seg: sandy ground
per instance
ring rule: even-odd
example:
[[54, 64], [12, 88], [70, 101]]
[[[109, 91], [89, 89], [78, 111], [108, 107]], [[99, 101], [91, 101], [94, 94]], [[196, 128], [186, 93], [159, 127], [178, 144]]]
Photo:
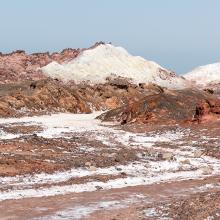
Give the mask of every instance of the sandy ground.
[[220, 219], [219, 191], [220, 157], [219, 145], [220, 135], [220, 121], [207, 124], [184, 126], [177, 125], [165, 126], [128, 125], [124, 126], [102, 123], [94, 118], [101, 113], [97, 112], [92, 114], [60, 114], [32, 117], [0, 119], [0, 219], [7, 219]]

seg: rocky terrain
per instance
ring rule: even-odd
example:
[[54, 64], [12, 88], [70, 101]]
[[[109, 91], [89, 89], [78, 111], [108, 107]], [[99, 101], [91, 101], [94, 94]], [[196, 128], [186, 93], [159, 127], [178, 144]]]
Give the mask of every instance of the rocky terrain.
[[149, 95], [136, 101], [130, 101], [130, 103], [121, 107], [114, 109], [103, 114], [98, 118], [104, 121], [117, 121], [122, 124], [138, 122], [140, 123], [155, 124], [157, 123], [162, 124], [187, 123], [188, 122], [199, 122], [212, 119], [217, 118], [220, 113], [220, 100], [216, 97], [202, 91], [196, 90], [190, 90], [187, 89], [179, 91], [174, 91], [166, 90], [162, 92], [157, 94]]
[[66, 49], [59, 53], [42, 53], [28, 55], [23, 51], [0, 55], [0, 193], [0, 219], [132, 219], [190, 219], [201, 220], [220, 219], [219, 193], [220, 185], [220, 152], [219, 148], [220, 138], [220, 100], [214, 91], [206, 86], [200, 86], [187, 77], [181, 77], [153, 62], [131, 55], [122, 48], [100, 42], [87, 49]]

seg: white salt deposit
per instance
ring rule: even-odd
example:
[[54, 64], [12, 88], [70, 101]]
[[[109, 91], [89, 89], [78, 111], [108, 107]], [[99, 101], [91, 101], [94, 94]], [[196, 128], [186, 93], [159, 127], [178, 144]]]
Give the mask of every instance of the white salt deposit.
[[2, 139], [7, 140], [16, 138], [20, 136], [19, 134], [13, 134], [5, 132], [1, 130], [0, 131], [0, 139]]
[[121, 77], [125, 78], [130, 79], [135, 83], [154, 83], [159, 85], [165, 87], [173, 89], [180, 89], [186, 87], [187, 83], [184, 79], [175, 75], [169, 71], [163, 68], [156, 63], [151, 61], [148, 61], [141, 57], [137, 56], [133, 56], [128, 53], [125, 49], [108, 44], [100, 45], [92, 49], [85, 50], [76, 58], [68, 62], [61, 64], [53, 62], [42, 68], [43, 73], [53, 78], [57, 78], [66, 81], [73, 80], [78, 83], [84, 81], [89, 81], [92, 83], [104, 83], [108, 77], [113, 78]]
[[141, 201], [139, 200], [145, 198], [145, 196], [144, 195], [140, 195], [136, 194], [138, 195], [132, 195], [125, 199], [121, 200], [104, 200], [97, 203], [92, 203], [84, 205], [78, 205], [74, 207], [70, 207], [57, 212], [53, 214], [38, 218], [34, 218], [33, 220], [62, 220], [77, 219], [88, 218], [88, 216], [97, 211], [105, 209], [106, 210], [113, 210], [117, 209], [124, 208], [129, 205], [136, 203]]
[[[63, 113], [48, 115], [30, 117], [14, 118], [0, 118], [0, 125], [13, 126], [13, 124], [30, 125], [37, 125], [42, 127], [44, 131], [36, 132], [38, 136], [46, 138], [60, 138], [58, 137], [68, 138], [68, 133], [75, 133], [90, 132], [92, 136], [94, 134], [96, 140], [100, 140], [104, 144], [111, 146], [111, 147], [115, 145], [110, 138], [110, 136], [114, 137], [114, 140], [124, 145], [128, 145], [131, 140], [135, 143], [140, 144], [144, 146], [152, 146], [156, 141], [164, 142], [168, 142], [176, 140], [182, 137], [185, 134], [180, 131], [170, 132], [165, 132], [161, 134], [154, 134], [150, 135], [140, 134], [138, 135], [130, 132], [126, 132], [121, 130], [117, 130], [112, 127], [103, 126], [110, 123], [103, 123], [99, 120], [95, 119], [102, 112], [94, 112], [90, 114], [79, 114]], [[21, 136], [23, 134], [13, 134], [2, 132], [0, 132], [0, 139], [11, 139], [16, 138]]]
[[99, 182], [101, 181], [93, 182], [88, 182], [84, 184], [78, 184], [59, 186], [53, 186], [44, 188], [34, 189], [30, 188], [30, 189], [13, 190], [5, 191], [1, 192], [0, 201], [11, 199], [18, 199], [34, 197], [42, 197], [47, 196], [64, 195], [70, 193], [76, 193], [96, 191], [98, 186], [105, 190], [128, 187], [128, 186], [132, 186], [147, 185], [166, 181], [165, 182], [174, 180], [179, 181], [177, 180], [195, 179], [199, 178], [204, 177], [199, 169], [195, 171], [184, 171], [167, 173], [159, 172], [154, 177], [150, 176], [129, 176], [125, 178], [119, 178], [114, 180], [110, 180], [106, 182]]
[[188, 80], [194, 81], [197, 84], [203, 86], [205, 86], [210, 83], [220, 83], [220, 63], [213, 63], [215, 64], [204, 65], [206, 66], [201, 66], [184, 75], [183, 76]]
[[[94, 119], [101, 113], [99, 112], [95, 112], [91, 114], [78, 114], [62, 113], [50, 115], [36, 116], [31, 117], [13, 118], [1, 118], [0, 120], [0, 124], [4, 125], [16, 123], [20, 123], [23, 125], [38, 125], [43, 127], [45, 129], [41, 132], [37, 132], [37, 135], [43, 137], [48, 138], [61, 137], [63, 133], [68, 132], [75, 132], [94, 131], [101, 130], [102, 126], [99, 125], [100, 121]], [[7, 134], [3, 132], [0, 132], [0, 139], [6, 139], [11, 138], [9, 139], [15, 138], [20, 136], [22, 135], [15, 135], [7, 133]]]

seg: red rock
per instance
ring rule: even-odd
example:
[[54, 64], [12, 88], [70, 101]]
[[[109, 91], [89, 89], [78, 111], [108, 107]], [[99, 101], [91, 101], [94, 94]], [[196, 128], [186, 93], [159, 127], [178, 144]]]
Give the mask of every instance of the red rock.
[[[217, 97], [210, 95], [203, 91], [195, 90], [190, 90], [172, 91], [166, 90], [159, 94], [150, 95], [140, 99], [137, 101], [131, 100], [128, 104], [116, 109], [110, 110], [109, 112], [102, 114], [99, 118], [105, 121], [113, 121], [115, 120], [123, 124], [135, 122], [142, 123], [153, 123], [168, 124], [188, 122], [196, 121], [197, 122], [201, 122], [204, 118], [209, 119], [205, 116], [209, 115], [213, 115], [220, 114], [220, 101]], [[212, 117], [209, 117], [210, 120]]]
[[205, 100], [204, 100], [198, 103], [197, 107], [196, 105], [196, 110], [195, 119], [199, 121], [201, 121], [205, 118], [207, 119], [208, 114], [209, 116], [213, 115], [220, 114], [220, 100], [216, 98], [217, 99], [210, 98]]

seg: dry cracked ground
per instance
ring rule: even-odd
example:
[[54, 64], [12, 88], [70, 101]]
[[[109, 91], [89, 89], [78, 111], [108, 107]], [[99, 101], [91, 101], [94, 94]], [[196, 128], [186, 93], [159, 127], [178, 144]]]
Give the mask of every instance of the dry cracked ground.
[[194, 219], [214, 220], [220, 218], [220, 152], [219, 148], [220, 138], [220, 119], [208, 124], [193, 124], [185, 126], [177, 124], [168, 126], [152, 126], [141, 124], [133, 124], [119, 125], [111, 123], [104, 123], [95, 118], [102, 112], [96, 112], [91, 114], [77, 114], [63, 113], [29, 117], [0, 119], [0, 219], [32, 219], [36, 220], [65, 219], [107, 219], [115, 220], [128, 219], [132, 220], [141, 219], [177, 219], [181, 220]]

